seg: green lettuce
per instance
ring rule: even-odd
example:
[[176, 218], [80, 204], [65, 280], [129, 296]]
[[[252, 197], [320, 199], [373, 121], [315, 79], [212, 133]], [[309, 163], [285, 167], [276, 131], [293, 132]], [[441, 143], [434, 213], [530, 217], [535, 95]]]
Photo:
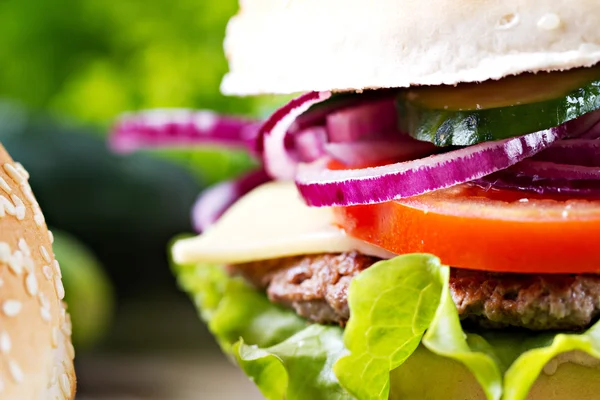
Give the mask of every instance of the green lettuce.
[[420, 255], [406, 255], [387, 261], [379, 262], [357, 276], [351, 283], [349, 290], [349, 304], [353, 317], [349, 320], [344, 337], [345, 344], [350, 354], [340, 359], [333, 369], [343, 386], [359, 399], [373, 399], [388, 398], [390, 387], [390, 372], [402, 364], [418, 347], [422, 337], [434, 318], [445, 282], [448, 268], [441, 268], [438, 259]]
[[[390, 371], [406, 371], [403, 364], [421, 345], [429, 351], [419, 349], [418, 353], [449, 359], [462, 363], [473, 375], [489, 400], [524, 400], [532, 385], [549, 360], [561, 353], [577, 349], [600, 359], [600, 322], [582, 334], [508, 332], [496, 331], [466, 332], [462, 329], [457, 311], [448, 288], [449, 268], [441, 265], [437, 257], [415, 254], [379, 262], [357, 276], [350, 285], [348, 296], [352, 317], [344, 331], [340, 327], [308, 324], [293, 312], [271, 303], [264, 294], [250, 286], [240, 278], [231, 278], [222, 267], [201, 265], [195, 266], [175, 266], [180, 284], [194, 299], [201, 315], [225, 352], [238, 363], [267, 399], [308, 400], [387, 399], [390, 394]], [[394, 374], [406, 377], [411, 374]]]
[[499, 400], [502, 394], [502, 378], [500, 370], [500, 363], [492, 347], [486, 340], [476, 334], [466, 334], [462, 329], [457, 311], [449, 290], [449, 269], [445, 268], [444, 273], [444, 287], [441, 300], [434, 318], [430, 325], [423, 339], [423, 345], [435, 354], [455, 360], [465, 365], [475, 377], [482, 387], [488, 399]]
[[202, 317], [225, 353], [234, 358], [245, 372], [256, 384], [267, 399], [281, 399], [348, 400], [353, 398], [339, 384], [333, 372], [333, 365], [344, 350], [342, 329], [338, 327], [308, 324], [294, 313], [271, 303], [264, 294], [251, 287], [240, 278], [229, 277], [223, 268], [209, 265], [175, 266], [181, 288], [192, 295]]

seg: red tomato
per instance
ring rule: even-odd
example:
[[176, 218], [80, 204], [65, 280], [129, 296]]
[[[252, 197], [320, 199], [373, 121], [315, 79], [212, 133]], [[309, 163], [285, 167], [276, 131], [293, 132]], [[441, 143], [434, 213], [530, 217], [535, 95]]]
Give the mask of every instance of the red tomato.
[[378, 204], [335, 208], [337, 223], [352, 236], [365, 240], [398, 254], [415, 253], [428, 253], [438, 256], [444, 264], [461, 268], [502, 272], [533, 273], [600, 273], [600, 200], [574, 200], [538, 198], [517, 192], [492, 190], [488, 191], [469, 185], [460, 185], [455, 187], [403, 200]]

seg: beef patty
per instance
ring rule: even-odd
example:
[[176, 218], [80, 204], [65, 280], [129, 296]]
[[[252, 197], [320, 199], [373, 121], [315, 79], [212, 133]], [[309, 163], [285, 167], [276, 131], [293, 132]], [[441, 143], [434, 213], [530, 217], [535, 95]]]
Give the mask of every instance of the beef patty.
[[[488, 328], [521, 327], [533, 330], [578, 329], [588, 326], [600, 313], [600, 275], [543, 275], [491, 273], [452, 268], [450, 279], [450, 290], [461, 319]], [[347, 293], [350, 282], [353, 277], [379, 260], [354, 252], [336, 254], [309, 255], [255, 262], [231, 266], [231, 270], [242, 275], [257, 287], [265, 290], [270, 300], [294, 309], [300, 315], [315, 322], [345, 324], [349, 317]]]

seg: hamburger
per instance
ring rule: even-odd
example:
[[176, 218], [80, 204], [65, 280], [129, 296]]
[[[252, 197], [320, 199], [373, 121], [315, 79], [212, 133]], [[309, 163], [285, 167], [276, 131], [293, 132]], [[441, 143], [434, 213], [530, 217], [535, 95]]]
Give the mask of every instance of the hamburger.
[[64, 295], [60, 267], [54, 256], [52, 249], [53, 235], [47, 228], [43, 215], [28, 183], [29, 174], [19, 163], [15, 163], [0, 144], [0, 243], [0, 343], [1, 360], [0, 375], [0, 398], [13, 400], [20, 399], [73, 399], [75, 395], [76, 380], [73, 363], [74, 349], [71, 340], [71, 322], [63, 301]]
[[229, 23], [224, 47], [230, 68], [221, 85], [227, 95], [296, 94], [295, 98], [260, 123], [201, 111], [159, 111], [125, 116], [118, 125], [112, 143], [118, 148], [165, 144], [191, 145], [218, 143], [246, 148], [260, 159], [262, 168], [231, 182], [222, 183], [202, 194], [194, 209], [194, 221], [201, 235], [177, 240], [171, 247], [176, 273], [225, 353], [241, 367], [267, 399], [396, 399], [515, 400], [600, 398], [600, 252], [597, 241], [600, 230], [600, 8], [598, 1], [531, 0], [491, 1], [344, 0], [247, 0]]

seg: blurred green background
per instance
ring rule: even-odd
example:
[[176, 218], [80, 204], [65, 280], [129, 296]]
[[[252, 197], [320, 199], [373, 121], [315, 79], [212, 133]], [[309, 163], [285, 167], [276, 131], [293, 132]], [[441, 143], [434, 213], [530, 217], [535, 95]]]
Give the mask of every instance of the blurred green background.
[[[32, 186], [45, 213], [49, 226], [57, 233], [56, 254], [63, 267], [74, 326], [80, 398], [214, 398], [234, 398], [220, 386], [206, 380], [198, 387], [200, 371], [220, 371], [244, 387], [245, 380], [222, 362], [214, 343], [197, 318], [191, 303], [178, 291], [168, 266], [166, 248], [173, 235], [190, 231], [190, 206], [205, 186], [235, 176], [255, 163], [246, 154], [207, 149], [142, 152], [126, 156], [112, 154], [106, 147], [106, 135], [120, 112], [162, 107], [209, 109], [246, 116], [265, 117], [277, 103], [277, 98], [226, 98], [219, 93], [219, 82], [228, 67], [221, 48], [226, 24], [238, 7], [236, 0], [51, 0], [2, 0], [0, 6], [0, 143], [30, 171]], [[172, 372], [181, 368], [189, 374]], [[182, 382], [182, 374], [191, 378]]]

